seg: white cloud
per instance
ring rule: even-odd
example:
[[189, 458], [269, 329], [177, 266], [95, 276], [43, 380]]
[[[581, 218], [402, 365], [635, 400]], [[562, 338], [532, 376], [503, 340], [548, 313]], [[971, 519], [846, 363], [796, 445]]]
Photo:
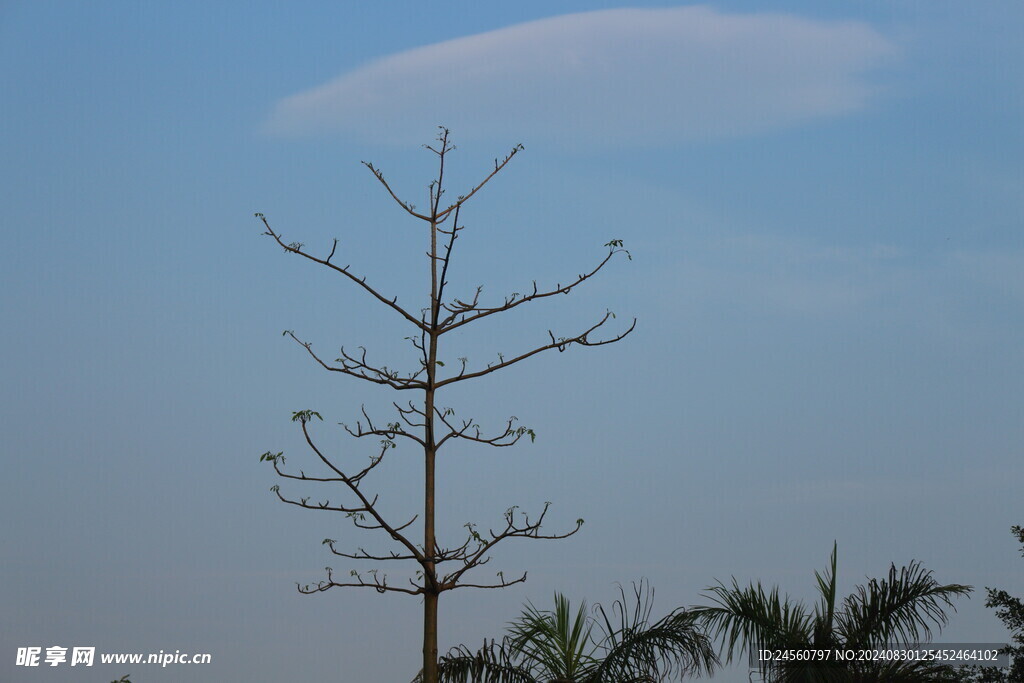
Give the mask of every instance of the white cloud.
[[784, 14], [724, 14], [703, 6], [663, 9], [613, 9], [548, 18], [421, 47], [381, 58], [313, 89], [287, 97], [276, 104], [266, 130], [282, 134], [337, 133], [375, 142], [421, 142], [437, 123], [451, 127], [461, 140], [496, 134], [530, 142], [542, 140], [591, 145], [659, 144], [742, 135], [862, 108], [874, 92], [864, 75], [895, 52], [895, 46], [872, 27], [857, 21], [817, 21]]

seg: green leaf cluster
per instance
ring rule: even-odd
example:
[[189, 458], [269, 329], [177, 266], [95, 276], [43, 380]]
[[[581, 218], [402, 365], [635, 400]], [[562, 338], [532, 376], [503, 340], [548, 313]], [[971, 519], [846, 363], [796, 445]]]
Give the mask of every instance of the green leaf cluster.
[[321, 415], [317, 412], [312, 410], [302, 410], [300, 411], [293, 412], [292, 417], [292, 422], [300, 422], [304, 424], [310, 421], [314, 417], [322, 421], [323, 419]]

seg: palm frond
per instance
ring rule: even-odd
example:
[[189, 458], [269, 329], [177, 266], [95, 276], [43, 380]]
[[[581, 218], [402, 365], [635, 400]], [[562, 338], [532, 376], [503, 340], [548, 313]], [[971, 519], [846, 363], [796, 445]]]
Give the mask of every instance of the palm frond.
[[821, 596], [819, 607], [815, 613], [813, 633], [813, 644], [818, 647], [831, 647], [835, 645], [834, 632], [836, 597], [837, 563], [837, 542], [835, 542], [830, 560], [830, 567], [826, 572], [824, 576], [815, 570], [815, 576]]
[[573, 616], [569, 599], [561, 594], [556, 594], [554, 611], [541, 611], [529, 603], [521, 616], [510, 625], [509, 631], [510, 637], [509, 646], [512, 653], [523, 660], [523, 665], [537, 676], [558, 679], [575, 679], [592, 669], [595, 664], [593, 654], [595, 647], [591, 639], [592, 624], [588, 622], [586, 604], [582, 603]]
[[931, 571], [925, 570], [920, 562], [914, 561], [899, 570], [892, 564], [886, 579], [871, 579], [866, 586], [857, 586], [855, 593], [844, 600], [843, 613], [839, 619], [838, 628], [849, 647], [869, 647], [890, 642], [907, 643], [930, 641], [933, 626], [941, 629], [948, 621], [945, 608], [955, 609], [951, 598], [971, 593], [972, 587], [959, 584], [940, 585], [934, 578]]
[[590, 680], [594, 683], [636, 683], [662, 681], [678, 676], [711, 674], [719, 663], [710, 640], [699, 626], [696, 615], [684, 610], [677, 610], [652, 625], [645, 621], [632, 623], [616, 631], [613, 638], [606, 638], [602, 645], [604, 655]]
[[[476, 653], [463, 646], [456, 647], [438, 659], [439, 682], [444, 683], [538, 683], [537, 679], [532, 676], [530, 672], [519, 665], [514, 661], [506, 638], [500, 645], [493, 640], [489, 641], [485, 640], [483, 645]], [[413, 683], [422, 683], [422, 672], [414, 679]]]
[[791, 602], [788, 596], [781, 599], [777, 587], [766, 593], [762, 585], [753, 583], [742, 589], [734, 577], [730, 588], [721, 583], [708, 589], [711, 599], [718, 606], [700, 606], [692, 610], [714, 640], [721, 640], [721, 651], [726, 653], [726, 662], [730, 663], [735, 655], [742, 656], [748, 648], [758, 647], [787, 649], [797, 647], [806, 647], [811, 641], [811, 620], [802, 604]]
[[[946, 608], [953, 608], [952, 599], [970, 592], [972, 587], [958, 584], [941, 585], [916, 561], [898, 570], [893, 564], [887, 577], [880, 580], [872, 579], [843, 600], [841, 607], [836, 607], [837, 544], [834, 544], [829, 568], [823, 573], [815, 572], [820, 600], [811, 619], [801, 605], [779, 598], [777, 587], [766, 593], [759, 583], [742, 589], [734, 578], [730, 588], [721, 583], [709, 590], [716, 605], [695, 610], [731, 660], [737, 650], [741, 653], [750, 648], [789, 649], [876, 648], [890, 643], [908, 645], [930, 639], [933, 627], [939, 629], [947, 623]], [[761, 673], [772, 683], [919, 683], [950, 680], [948, 671], [941, 667], [919, 662], [789, 661], [761, 665]]]
[[[441, 683], [654, 683], [713, 672], [719, 663], [710, 640], [704, 633], [696, 615], [681, 608], [652, 624], [650, 618], [653, 602], [653, 589], [642, 580], [633, 584], [633, 600], [627, 600], [625, 591], [619, 586], [620, 597], [608, 611], [598, 603], [592, 616], [588, 615], [585, 602], [575, 611], [566, 596], [556, 593], [554, 610], [540, 610], [529, 602], [519, 617], [508, 625], [508, 635], [499, 643], [486, 640], [482, 649], [472, 652], [463, 646], [454, 649], [440, 659], [439, 670]], [[422, 683], [419, 677], [412, 683]]]

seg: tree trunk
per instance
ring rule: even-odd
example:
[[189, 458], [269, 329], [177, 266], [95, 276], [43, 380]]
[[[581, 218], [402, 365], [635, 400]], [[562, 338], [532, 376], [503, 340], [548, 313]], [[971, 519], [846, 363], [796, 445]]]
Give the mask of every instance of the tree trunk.
[[424, 597], [424, 633], [423, 656], [423, 683], [438, 683], [437, 609], [439, 596], [435, 593], [427, 593]]
[[[438, 659], [437, 609], [439, 593], [437, 587], [436, 564], [430, 561], [423, 564], [424, 573], [423, 582], [426, 591], [424, 595], [423, 667], [423, 683], [438, 683], [437, 663]], [[431, 557], [436, 544], [434, 522], [434, 478], [435, 451], [428, 446], [425, 455], [425, 524], [424, 545], [426, 556]], [[428, 444], [432, 444], [432, 420], [428, 419]], [[427, 410], [433, 410], [433, 394], [428, 392]]]
[[[424, 522], [424, 553], [429, 560], [423, 564], [424, 573], [423, 582], [426, 591], [424, 595], [423, 683], [438, 683], [437, 607], [439, 594], [435, 564], [433, 559], [437, 545], [435, 533], [435, 461], [437, 449], [434, 430], [435, 392], [438, 334], [437, 328], [440, 309], [437, 264], [437, 225], [436, 218], [431, 221], [431, 243], [430, 248], [431, 270], [431, 299], [426, 366], [427, 385], [424, 398], [425, 453]], [[433, 213], [435, 217], [440, 199], [440, 178], [438, 179], [437, 198], [434, 202]]]

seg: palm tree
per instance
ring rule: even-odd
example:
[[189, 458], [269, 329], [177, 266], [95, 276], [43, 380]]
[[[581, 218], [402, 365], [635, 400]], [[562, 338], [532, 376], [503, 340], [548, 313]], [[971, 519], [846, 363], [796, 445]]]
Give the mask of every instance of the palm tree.
[[801, 661], [758, 662], [764, 680], [774, 683], [837, 681], [864, 683], [871, 681], [904, 682], [943, 680], [950, 672], [929, 663], [899, 661], [893, 662], [835, 661], [835, 652], [873, 650], [891, 645], [906, 646], [930, 640], [933, 626], [939, 629], [947, 623], [946, 607], [954, 609], [951, 598], [970, 593], [973, 587], [957, 584], [941, 585], [916, 560], [899, 569], [891, 565], [887, 578], [870, 580], [867, 584], [859, 586], [837, 606], [836, 585], [837, 548], [834, 544], [829, 570], [823, 575], [815, 571], [819, 600], [811, 613], [803, 604], [792, 602], [788, 596], [781, 598], [777, 587], [766, 592], [759, 583], [742, 588], [734, 577], [729, 588], [721, 583], [708, 589], [714, 605], [693, 608], [692, 612], [720, 644], [728, 663], [738, 654], [759, 649], [787, 651], [823, 650], [832, 653], [828, 663]]
[[463, 645], [453, 649], [439, 660], [439, 678], [444, 683], [655, 683], [712, 672], [718, 663], [710, 641], [699, 628], [692, 613], [680, 609], [651, 624], [653, 590], [642, 582], [633, 586], [635, 601], [632, 607], [628, 605], [624, 590], [620, 587], [620, 598], [613, 603], [610, 615], [599, 603], [590, 615], [584, 602], [573, 612], [570, 602], [564, 595], [556, 593], [554, 609], [548, 612], [528, 604], [520, 616], [509, 625], [509, 634], [499, 643], [492, 640], [474, 653]]

